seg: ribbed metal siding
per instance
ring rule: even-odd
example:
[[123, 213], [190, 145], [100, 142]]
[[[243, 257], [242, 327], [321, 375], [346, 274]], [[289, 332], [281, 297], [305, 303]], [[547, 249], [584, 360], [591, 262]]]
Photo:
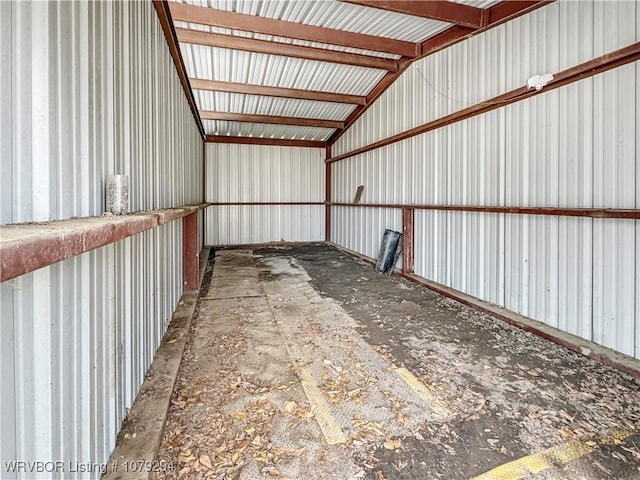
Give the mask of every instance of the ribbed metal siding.
[[[182, 287], [182, 252], [181, 222], [174, 222], [164, 226], [0, 284], [2, 317], [2, 390], [0, 394], [3, 416], [1, 452], [3, 460], [51, 461], [104, 463], [109, 456], [121, 424], [139, 389], [179, 298]], [[3, 469], [2, 478], [35, 478], [32, 472], [14, 477]], [[86, 478], [100, 475], [72, 475], [68, 473], [54, 478]], [[51, 472], [37, 478], [53, 478]]]
[[[324, 149], [310, 148], [223, 144], [206, 144], [206, 202], [324, 202]], [[205, 242], [210, 245], [260, 243], [275, 241], [318, 241], [324, 239], [324, 206], [273, 205], [269, 206], [215, 206], [207, 208]]]
[[183, 185], [199, 183], [201, 148], [198, 132], [178, 79], [153, 7], [141, 2], [87, 3], [83, 2], [41, 3], [2, 2], [0, 6], [2, 75], [2, 132], [0, 136], [2, 206], [0, 224], [99, 215], [104, 211], [104, 184], [107, 174], [115, 172], [130, 174], [130, 210], [142, 210], [199, 202], [197, 191]]
[[631, 0], [608, 2], [586, 1], [561, 1], [553, 3], [425, 58], [413, 64], [365, 113], [332, 148], [335, 155], [347, 152], [460, 110], [526, 84], [528, 78], [536, 74], [554, 73], [640, 40], [640, 28], [637, 24], [637, 2]]
[[[402, 232], [402, 218], [401, 211], [396, 209], [380, 209], [364, 208], [332, 207], [331, 221], [332, 225], [332, 234], [331, 241], [348, 249], [372, 258], [377, 258], [385, 229], [389, 229]], [[396, 267], [401, 264], [400, 258]]]
[[[410, 157], [406, 175], [412, 179], [409, 196], [397, 193], [407, 185], [392, 178], [382, 186], [373, 180], [366, 201], [405, 201], [409, 203], [607, 208], [640, 208], [640, 135], [637, 128], [640, 111], [640, 61], [436, 131], [334, 164], [333, 187], [340, 199], [350, 199], [360, 178], [386, 178]], [[639, 221], [430, 211], [415, 210], [417, 274], [471, 294], [640, 359], [640, 237]], [[640, 39], [640, 5], [635, 2], [560, 2], [505, 25], [503, 34], [478, 36], [486, 43], [486, 51], [508, 59], [509, 71], [502, 86], [506, 89], [516, 86], [514, 78], [563, 69]], [[409, 109], [392, 103], [348, 133], [355, 145], [370, 143], [369, 132], [400, 119], [410, 126]], [[455, 57], [446, 49], [446, 65], [456, 65], [456, 75], [442, 75], [444, 83], [464, 93], [464, 87], [454, 85], [462, 75], [474, 79], [473, 86], [466, 81], [472, 98], [478, 85], [495, 88], [490, 75], [465, 74], [464, 66], [476, 50], [464, 51], [464, 42]], [[372, 228], [337, 220], [334, 224], [334, 239], [369, 256], [376, 251], [365, 244], [370, 235], [379, 235], [379, 225]], [[369, 226], [375, 219], [371, 210], [362, 218], [350, 218]], [[441, 109], [434, 119], [448, 112]]]
[[[0, 223], [39, 221], [103, 214], [104, 208], [104, 180], [109, 172], [130, 174], [130, 208], [134, 210], [173, 207], [201, 201], [202, 169], [202, 142], [183, 92], [151, 2], [95, 2], [28, 3], [0, 2], [0, 93], [2, 124], [0, 131], [0, 190], [2, 196]], [[118, 429], [139, 388], [182, 291], [182, 221], [178, 221], [0, 284], [1, 350], [0, 408], [2, 412], [0, 444], [1, 461], [20, 460], [106, 462], [115, 442]], [[99, 477], [99, 473], [81, 475], [67, 473], [66, 477]], [[2, 464], [1, 478], [12, 478]], [[18, 478], [35, 478], [29, 471]]]

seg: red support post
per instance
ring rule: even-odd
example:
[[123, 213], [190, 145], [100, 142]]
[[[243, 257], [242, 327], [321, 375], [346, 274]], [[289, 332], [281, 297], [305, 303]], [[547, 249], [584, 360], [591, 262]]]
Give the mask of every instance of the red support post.
[[402, 211], [403, 230], [402, 261], [402, 274], [410, 274], [414, 273], [414, 214], [415, 210], [412, 208], [408, 208], [404, 207]]
[[[325, 163], [325, 202], [328, 202], [325, 206], [325, 241], [327, 242], [331, 241], [331, 207], [329, 204], [331, 200], [332, 167], [332, 163]], [[331, 158], [331, 147], [326, 147], [326, 159]]]
[[199, 286], [199, 259], [198, 236], [198, 213], [196, 212], [183, 217], [183, 281], [184, 291], [198, 290]]

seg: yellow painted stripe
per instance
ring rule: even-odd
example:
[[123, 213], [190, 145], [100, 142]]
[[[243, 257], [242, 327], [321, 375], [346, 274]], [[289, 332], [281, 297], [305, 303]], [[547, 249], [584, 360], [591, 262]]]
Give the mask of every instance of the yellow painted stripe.
[[574, 460], [592, 453], [599, 445], [618, 444], [631, 435], [630, 431], [618, 431], [611, 434], [594, 439], [595, 444], [589, 444], [584, 441], [576, 440], [560, 445], [542, 451], [499, 466], [479, 476], [473, 478], [472, 480], [519, 480], [551, 468], [555, 465], [562, 464], [566, 464]]
[[341, 429], [336, 422], [330, 410], [330, 406], [325, 397], [323, 392], [317, 385], [312, 375], [308, 370], [300, 369], [298, 373], [301, 383], [323, 434], [327, 443], [330, 445], [345, 443], [346, 439]]
[[436, 397], [431, 390], [430, 390], [408, 370], [404, 368], [397, 368], [395, 371], [405, 382], [408, 386], [418, 394], [428, 405], [434, 414], [445, 417], [450, 415], [450, 413], [443, 402]]

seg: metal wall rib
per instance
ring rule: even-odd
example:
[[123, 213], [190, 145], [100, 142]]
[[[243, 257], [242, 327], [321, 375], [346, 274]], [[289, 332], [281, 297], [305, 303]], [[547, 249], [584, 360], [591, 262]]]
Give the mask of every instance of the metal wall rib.
[[[334, 201], [350, 200], [357, 185], [365, 184], [366, 202], [396, 202], [453, 205], [486, 205], [595, 208], [640, 208], [640, 135], [637, 127], [640, 116], [640, 62], [636, 62], [479, 116], [333, 164]], [[431, 211], [415, 211], [416, 240], [415, 264], [417, 274], [640, 359], [640, 221]], [[446, 114], [453, 97], [473, 103], [524, 83], [533, 74], [557, 71], [640, 40], [640, 5], [636, 2], [582, 2], [555, 3], [428, 58], [432, 79], [428, 85], [412, 83], [415, 71], [391, 88], [384, 106], [375, 106], [338, 141], [337, 154]], [[350, 225], [337, 214], [333, 222], [334, 237], [341, 244], [368, 255], [376, 252], [367, 242], [383, 234], [371, 209], [364, 217], [355, 219], [368, 227]], [[467, 63], [479, 54], [494, 67], [471, 73]], [[419, 111], [408, 108], [401, 98], [431, 98]]]
[[[107, 174], [117, 172], [130, 175], [130, 210], [176, 207], [201, 201], [202, 169], [202, 142], [182, 89], [152, 2], [0, 2], [0, 100], [1, 104], [0, 159], [1, 224], [101, 215], [105, 209], [104, 184]], [[0, 354], [2, 365], [0, 388], [1, 431], [0, 454], [1, 461], [20, 460], [79, 462], [83, 464], [107, 462], [126, 411], [132, 404], [182, 291], [182, 222], [177, 221], [0, 284]], [[43, 472], [39, 478], [98, 477], [101, 472], [74, 474], [67, 472]], [[0, 478], [38, 478], [34, 472], [8, 473], [2, 464]]]
[[[315, 148], [284, 147], [252, 145], [214, 144], [208, 143], [206, 149], [206, 202], [324, 202], [324, 150]], [[205, 242], [210, 245], [263, 243], [274, 241], [319, 241], [324, 239], [324, 205], [256, 205], [252, 206], [213, 206], [206, 209], [206, 227]]]

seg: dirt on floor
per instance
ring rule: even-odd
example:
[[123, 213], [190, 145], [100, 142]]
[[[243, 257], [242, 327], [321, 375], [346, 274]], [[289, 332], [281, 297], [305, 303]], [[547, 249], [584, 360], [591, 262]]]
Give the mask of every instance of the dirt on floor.
[[640, 381], [399, 278], [376, 274], [370, 265], [332, 247], [316, 244], [248, 250], [222, 249], [211, 254], [157, 459], [178, 464], [172, 478], [424, 479], [529, 478], [640, 479]]

